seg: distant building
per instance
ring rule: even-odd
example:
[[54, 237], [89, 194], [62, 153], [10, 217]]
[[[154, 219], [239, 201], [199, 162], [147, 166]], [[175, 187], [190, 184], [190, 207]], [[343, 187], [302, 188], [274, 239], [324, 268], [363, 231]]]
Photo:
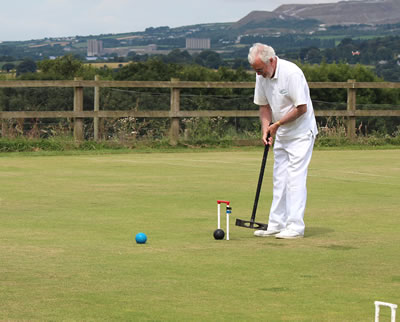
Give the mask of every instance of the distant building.
[[101, 55], [103, 52], [103, 43], [101, 40], [91, 39], [87, 41], [87, 56], [89, 56], [89, 57]]
[[131, 50], [129, 47], [115, 47], [111, 48], [107, 48], [103, 49], [103, 54], [114, 55], [118, 56], [119, 57], [126, 57]]
[[211, 45], [210, 38], [186, 38], [186, 49], [210, 49], [211, 47]]
[[157, 49], [157, 45], [155, 44], [150, 44], [148, 45], [147, 46], [147, 50], [151, 52], [152, 51], [156, 51]]
[[352, 51], [352, 55], [355, 56], [356, 55], [360, 55], [360, 52], [358, 51]]

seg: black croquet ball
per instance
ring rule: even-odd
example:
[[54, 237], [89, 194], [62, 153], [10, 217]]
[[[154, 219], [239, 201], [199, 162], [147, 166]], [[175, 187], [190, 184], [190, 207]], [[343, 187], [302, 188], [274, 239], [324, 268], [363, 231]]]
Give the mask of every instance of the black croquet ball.
[[215, 230], [213, 235], [216, 240], [222, 240], [224, 237], [225, 236], [225, 232], [221, 229], [216, 229], [218, 230]]

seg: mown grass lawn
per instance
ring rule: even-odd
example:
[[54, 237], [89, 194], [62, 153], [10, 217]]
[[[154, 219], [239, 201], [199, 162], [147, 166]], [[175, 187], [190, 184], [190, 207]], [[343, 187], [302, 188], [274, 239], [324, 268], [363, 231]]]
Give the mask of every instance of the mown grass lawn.
[[[250, 218], [262, 155], [262, 148], [209, 152], [144, 153], [58, 156], [0, 155], [0, 320], [104, 320], [205, 321], [373, 321], [375, 300], [400, 304], [400, 150], [336, 151], [315, 151], [309, 172], [305, 238], [291, 241], [252, 237], [252, 230], [233, 226], [235, 218]], [[232, 206], [230, 241], [215, 241], [211, 235], [217, 224], [217, 199], [230, 199]], [[269, 156], [257, 220], [266, 223], [271, 197], [272, 155]], [[134, 240], [136, 232], [145, 232], [149, 239], [145, 245], [137, 245]], [[382, 308], [381, 319], [389, 319], [390, 311]]]

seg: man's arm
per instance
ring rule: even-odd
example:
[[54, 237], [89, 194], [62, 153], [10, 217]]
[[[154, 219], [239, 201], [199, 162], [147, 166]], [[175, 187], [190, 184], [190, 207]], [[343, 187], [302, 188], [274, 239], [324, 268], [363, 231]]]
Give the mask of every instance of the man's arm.
[[269, 132], [272, 137], [274, 137], [279, 127], [280, 126], [291, 122], [295, 120], [305, 113], [306, 113], [307, 109], [307, 105], [303, 104], [298, 106], [294, 108], [279, 120], [270, 126], [269, 127]]

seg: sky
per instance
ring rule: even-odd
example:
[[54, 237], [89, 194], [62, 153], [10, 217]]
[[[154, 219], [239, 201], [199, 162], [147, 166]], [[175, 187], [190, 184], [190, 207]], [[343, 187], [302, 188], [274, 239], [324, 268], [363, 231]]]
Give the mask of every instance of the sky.
[[52, 0], [0, 0], [1, 7], [0, 16], [0, 41], [16, 41], [57, 37], [83, 36], [116, 33], [134, 32], [143, 31], [147, 28], [164, 26], [175, 27], [205, 23], [234, 22], [239, 20], [253, 10], [272, 11], [282, 4], [302, 3], [302, 4], [338, 2], [340, 0], [199, 0], [193, 1], [183, 0]]

